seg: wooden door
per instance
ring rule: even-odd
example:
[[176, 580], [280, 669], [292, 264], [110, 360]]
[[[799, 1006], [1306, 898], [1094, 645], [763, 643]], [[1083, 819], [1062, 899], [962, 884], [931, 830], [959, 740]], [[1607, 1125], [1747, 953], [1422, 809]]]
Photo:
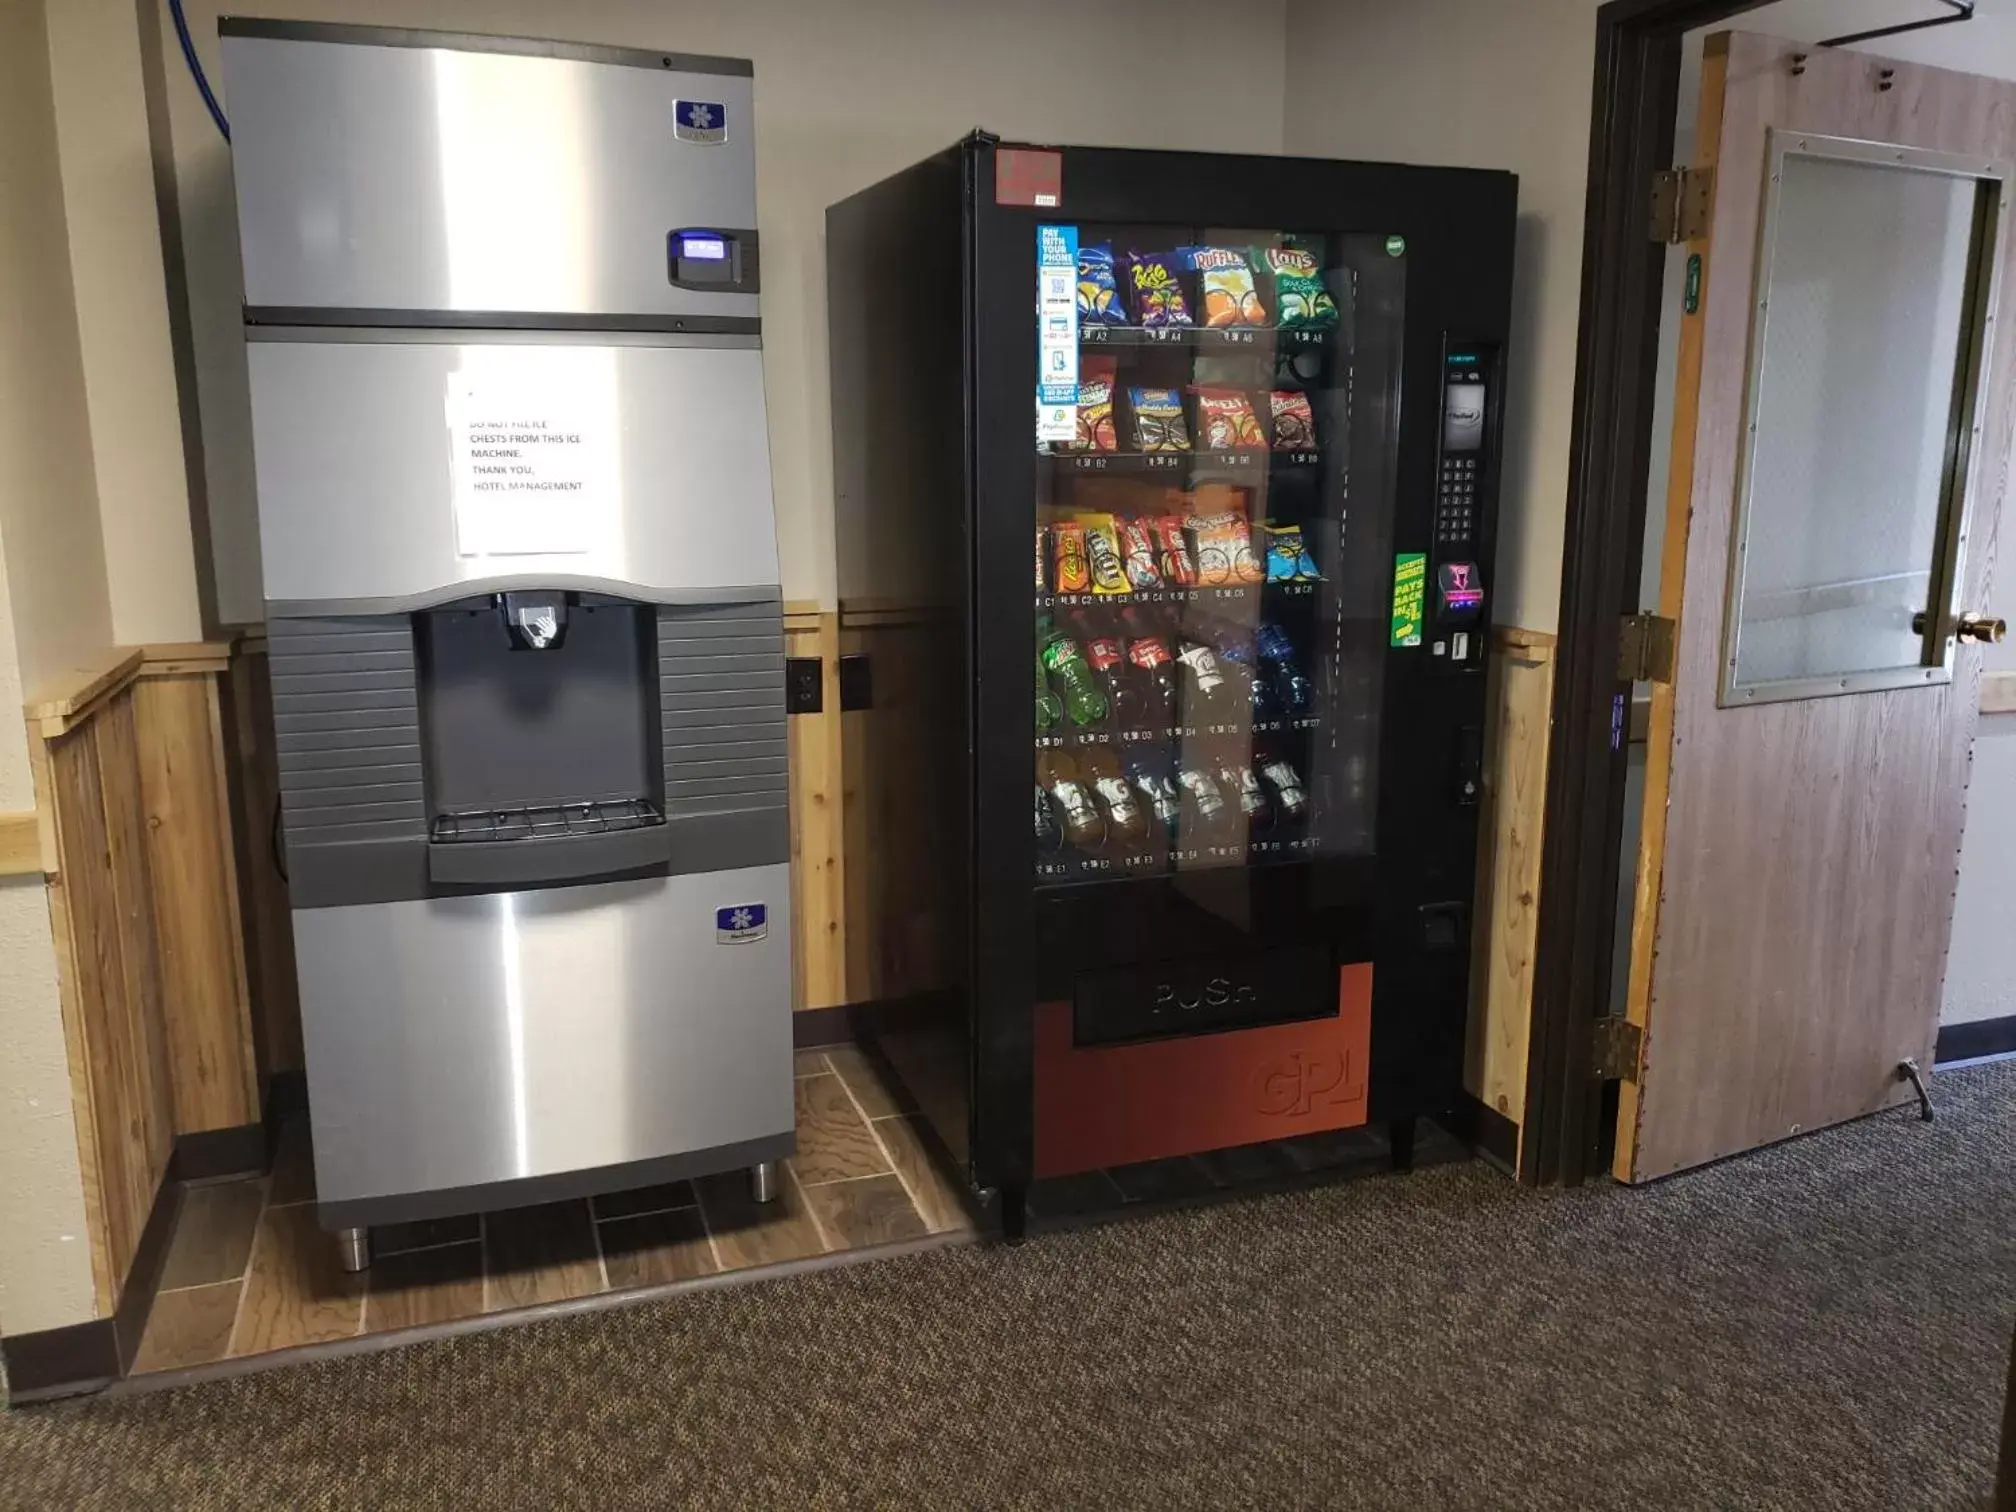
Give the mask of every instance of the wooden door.
[[1627, 1011], [1642, 1031], [1636, 1078], [1623, 1083], [1614, 1173], [1647, 1180], [1911, 1099], [1900, 1063], [1929, 1067], [1937, 1028], [1986, 626], [1964, 613], [1983, 604], [2011, 438], [2011, 324], [1993, 318], [2010, 250], [2004, 224], [2016, 138], [2016, 84], [1734, 32], [1708, 42], [1693, 173], [1712, 170], [1712, 205], [1685, 250], [1699, 261], [1700, 298], [1682, 326], [1659, 615], [1677, 622], [1672, 680], [1653, 686]]

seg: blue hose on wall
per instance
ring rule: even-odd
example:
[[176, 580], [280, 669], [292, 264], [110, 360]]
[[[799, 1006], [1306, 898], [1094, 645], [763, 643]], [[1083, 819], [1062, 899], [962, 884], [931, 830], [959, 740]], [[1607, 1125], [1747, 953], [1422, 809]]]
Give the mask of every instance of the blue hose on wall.
[[168, 0], [170, 13], [179, 42], [190, 72], [211, 117], [227, 143], [231, 136], [228, 122], [207, 78], [195, 48], [185, 15], [182, 0]]

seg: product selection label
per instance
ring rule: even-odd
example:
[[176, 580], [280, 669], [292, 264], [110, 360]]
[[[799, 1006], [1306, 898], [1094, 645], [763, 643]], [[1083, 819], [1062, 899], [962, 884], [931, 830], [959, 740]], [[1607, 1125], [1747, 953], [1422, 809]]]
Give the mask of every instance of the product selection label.
[[1077, 291], [1078, 228], [1070, 225], [1038, 225], [1037, 292], [1038, 349], [1037, 442], [1075, 441], [1077, 433], [1078, 345]]
[[1422, 645], [1427, 557], [1425, 553], [1398, 553], [1395, 559], [1390, 645], [1394, 647], [1418, 647]]

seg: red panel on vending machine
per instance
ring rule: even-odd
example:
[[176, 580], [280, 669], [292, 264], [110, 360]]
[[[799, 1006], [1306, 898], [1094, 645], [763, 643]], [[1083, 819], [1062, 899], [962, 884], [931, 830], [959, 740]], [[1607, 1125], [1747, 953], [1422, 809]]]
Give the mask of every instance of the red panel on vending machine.
[[1368, 1121], [1367, 1086], [1373, 967], [1363, 962], [1339, 968], [1336, 1016], [1115, 1046], [1075, 1046], [1071, 1002], [1038, 1004], [1035, 1023], [1035, 1175], [1041, 1178], [1359, 1126]]

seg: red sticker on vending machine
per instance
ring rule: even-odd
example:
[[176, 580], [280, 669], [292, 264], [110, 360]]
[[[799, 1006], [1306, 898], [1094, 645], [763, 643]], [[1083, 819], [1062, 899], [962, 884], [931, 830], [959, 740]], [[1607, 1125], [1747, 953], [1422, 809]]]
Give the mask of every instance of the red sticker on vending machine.
[[1000, 148], [996, 154], [996, 201], [998, 205], [1055, 208], [1061, 204], [1062, 157], [1059, 151], [1015, 148]]

